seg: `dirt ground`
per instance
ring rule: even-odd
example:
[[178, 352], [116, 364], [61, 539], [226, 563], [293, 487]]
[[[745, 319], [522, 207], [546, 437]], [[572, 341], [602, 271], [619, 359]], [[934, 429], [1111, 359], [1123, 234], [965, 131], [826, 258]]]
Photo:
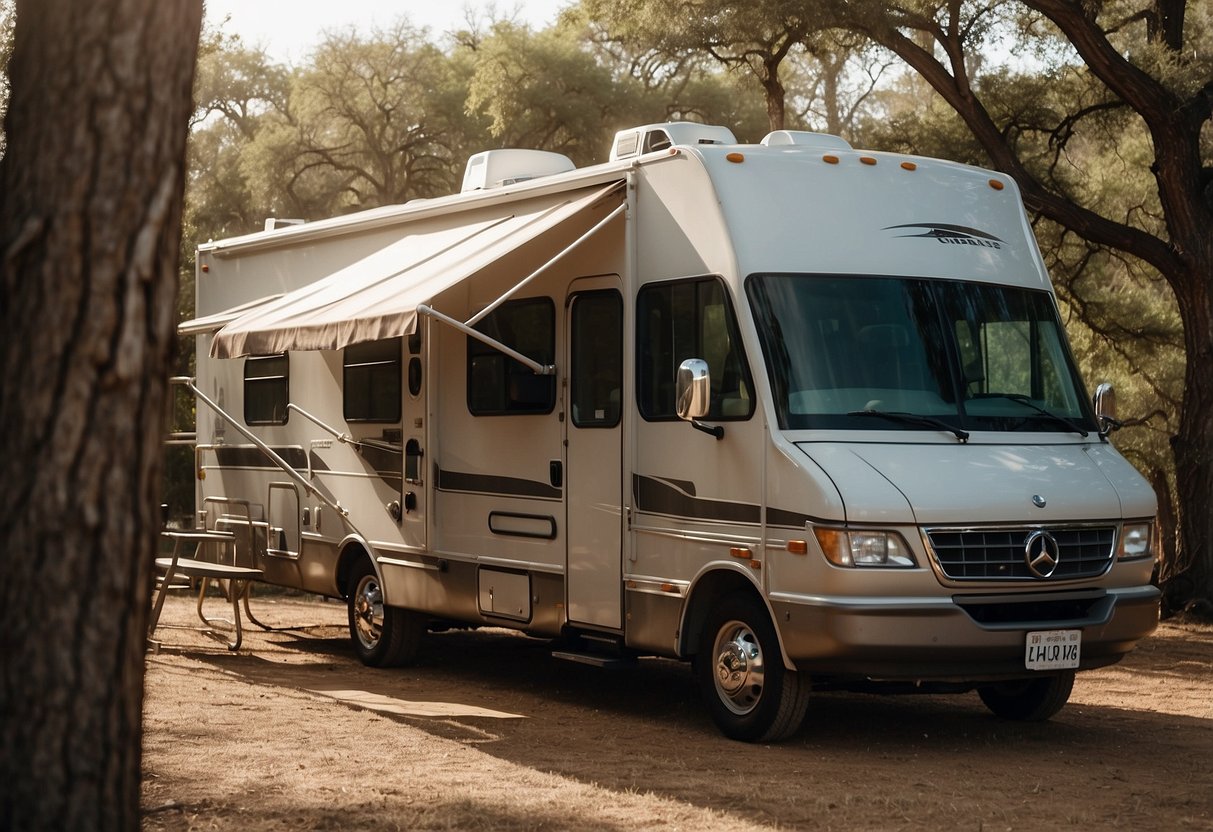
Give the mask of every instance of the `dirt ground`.
[[[719, 736], [701, 705], [687, 665], [648, 659], [629, 669], [606, 670], [554, 660], [546, 643], [501, 631], [431, 633], [418, 666], [384, 672], [359, 665], [345, 632], [345, 606], [305, 599], [256, 598], [253, 612], [267, 624], [305, 629], [267, 633], [251, 627], [238, 654], [192, 630], [161, 626], [159, 653], [148, 653], [143, 798], [145, 829], [320, 830], [334, 829], [607, 830], [905, 829], [1012, 830], [1070, 829], [1213, 830], [1213, 626], [1167, 623], [1118, 666], [1080, 675], [1069, 705], [1049, 723], [1025, 725], [995, 719], [974, 695], [893, 697], [817, 694], [802, 732], [791, 741], [769, 746], [735, 743]], [[191, 600], [175, 596], [166, 607], [161, 624], [197, 624]]]

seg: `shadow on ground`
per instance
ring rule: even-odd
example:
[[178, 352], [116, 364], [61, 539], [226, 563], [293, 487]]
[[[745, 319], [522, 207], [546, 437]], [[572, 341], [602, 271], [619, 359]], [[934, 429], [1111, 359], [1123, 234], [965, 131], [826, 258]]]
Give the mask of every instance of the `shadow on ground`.
[[[646, 792], [764, 824], [795, 825], [819, 822], [823, 815], [845, 821], [851, 808], [869, 818], [874, 807], [891, 821], [953, 825], [959, 819], [1045, 828], [1120, 825], [1137, 829], [1213, 828], [1213, 720], [1157, 713], [1141, 691], [1165, 691], [1166, 682], [1207, 666], [1213, 640], [1210, 634], [1159, 635], [1115, 671], [1131, 670], [1135, 692], [1117, 704], [1073, 702], [1048, 724], [1017, 724], [991, 717], [974, 695], [888, 697], [847, 694], [817, 694], [800, 735], [777, 746], [746, 745], [721, 738], [704, 712], [688, 666], [667, 660], [643, 660], [635, 667], [609, 671], [553, 659], [549, 643], [499, 631], [457, 631], [430, 635], [416, 666], [378, 671], [358, 664], [343, 629], [330, 627], [304, 633], [278, 632], [260, 636], [278, 651], [290, 650], [290, 662], [257, 652], [181, 651], [250, 683], [331, 697], [338, 690], [365, 693], [363, 701], [404, 703], [398, 713], [371, 708], [386, 717], [535, 770], [554, 773], [618, 792]], [[424, 716], [408, 709], [418, 704], [431, 710]], [[488, 709], [494, 716], [474, 716], [474, 709]]]

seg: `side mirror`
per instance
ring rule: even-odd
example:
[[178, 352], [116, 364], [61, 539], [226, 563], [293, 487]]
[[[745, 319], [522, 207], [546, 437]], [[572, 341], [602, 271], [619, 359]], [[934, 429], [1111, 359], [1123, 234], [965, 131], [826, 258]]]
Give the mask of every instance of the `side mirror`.
[[682, 362], [677, 370], [675, 382], [676, 398], [675, 405], [676, 413], [680, 419], [688, 421], [695, 429], [711, 435], [718, 440], [724, 439], [724, 427], [719, 425], [709, 426], [697, 420], [707, 415], [710, 409], [711, 395], [710, 371], [707, 362], [701, 359], [693, 358]]
[[710, 398], [711, 388], [709, 368], [707, 362], [701, 359], [693, 358], [682, 362], [677, 370], [675, 383], [676, 389], [676, 412], [679, 418], [688, 421], [693, 421], [707, 416], [710, 406]]
[[1097, 386], [1093, 398], [1093, 404], [1096, 416], [1100, 426], [1101, 435], [1106, 436], [1110, 431], [1117, 430], [1121, 427], [1121, 423], [1117, 419], [1117, 407], [1115, 391], [1113, 385], [1104, 381]]

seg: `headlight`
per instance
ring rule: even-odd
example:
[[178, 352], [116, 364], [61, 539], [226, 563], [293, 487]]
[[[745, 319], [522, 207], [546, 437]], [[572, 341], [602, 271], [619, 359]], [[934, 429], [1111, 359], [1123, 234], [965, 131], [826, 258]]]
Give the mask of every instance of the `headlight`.
[[814, 527], [814, 533], [827, 559], [835, 565], [843, 567], [869, 567], [902, 568], [913, 567], [917, 565], [904, 539], [896, 532], [867, 530], [851, 531]]
[[1135, 559], [1147, 557], [1152, 554], [1151, 540], [1152, 530], [1152, 523], [1127, 523], [1123, 525], [1118, 546], [1118, 559], [1123, 560]]

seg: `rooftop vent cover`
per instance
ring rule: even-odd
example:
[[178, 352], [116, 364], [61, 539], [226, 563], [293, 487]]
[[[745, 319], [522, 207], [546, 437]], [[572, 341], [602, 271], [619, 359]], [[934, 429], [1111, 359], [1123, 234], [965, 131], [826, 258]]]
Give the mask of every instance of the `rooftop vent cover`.
[[851, 150], [852, 146], [845, 140], [837, 136], [823, 133], [804, 131], [781, 130], [772, 132], [762, 139], [761, 144], [767, 146], [787, 146], [810, 147], [821, 149], [846, 150]]
[[505, 186], [527, 180], [574, 170], [576, 165], [566, 156], [555, 152], [525, 149], [498, 149], [477, 153], [470, 157], [466, 165], [461, 192]]

